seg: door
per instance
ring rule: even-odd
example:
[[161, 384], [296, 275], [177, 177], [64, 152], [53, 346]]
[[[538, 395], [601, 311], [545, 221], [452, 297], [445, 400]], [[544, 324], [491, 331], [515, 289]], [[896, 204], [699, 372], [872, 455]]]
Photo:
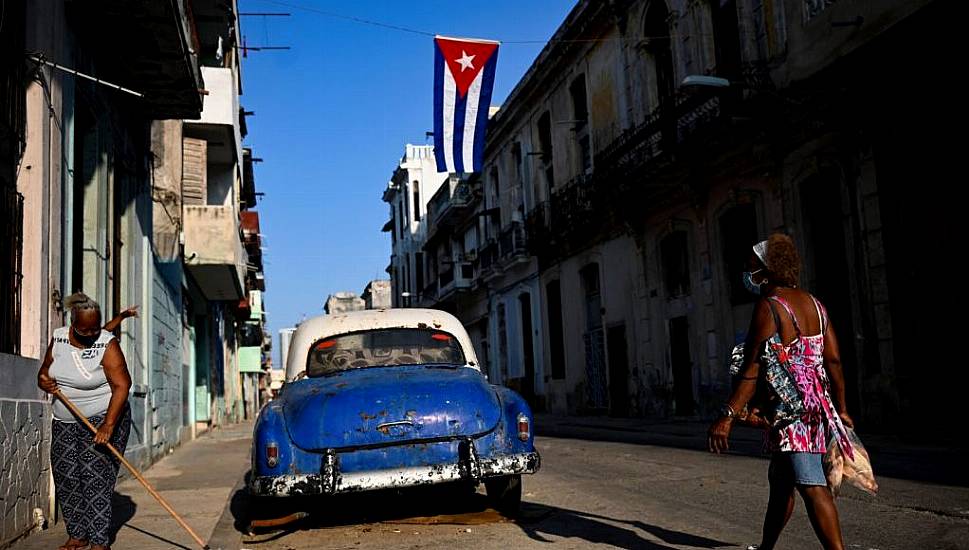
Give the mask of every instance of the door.
[[526, 400], [534, 409], [536, 405], [535, 384], [535, 363], [533, 343], [533, 332], [532, 315], [530, 295], [527, 293], [522, 293], [519, 297], [519, 303], [521, 319], [521, 330], [523, 353], [523, 363], [524, 377], [522, 383], [522, 395]]
[[840, 187], [840, 177], [829, 170], [807, 180], [801, 186], [801, 195], [807, 236], [810, 251], [806, 265], [809, 269], [808, 289], [825, 305], [833, 325], [836, 329], [846, 385], [846, 397], [850, 411], [858, 410], [858, 383], [859, 379], [856, 350], [855, 329], [853, 325], [851, 286]]
[[606, 338], [609, 376], [610, 414], [614, 416], [629, 416], [628, 365], [628, 356], [625, 323], [608, 327]]
[[690, 356], [689, 335], [689, 325], [686, 317], [678, 317], [670, 320], [670, 356], [673, 375], [675, 408], [675, 415], [688, 416], [693, 414], [695, 409], [692, 373], [692, 364]]

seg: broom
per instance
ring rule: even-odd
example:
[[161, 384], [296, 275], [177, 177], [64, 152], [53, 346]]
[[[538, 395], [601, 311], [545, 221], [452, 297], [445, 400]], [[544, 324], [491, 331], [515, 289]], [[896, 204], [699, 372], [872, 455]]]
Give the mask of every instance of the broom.
[[[204, 542], [149, 483], [125, 458], [114, 446], [108, 442], [104, 444], [111, 452], [145, 488], [174, 518], [188, 533], [198, 544], [203, 550], [208, 550], [209, 546]], [[74, 415], [93, 433], [97, 434], [97, 428], [91, 424], [79, 409], [59, 390], [54, 392], [54, 396], [61, 400]]]

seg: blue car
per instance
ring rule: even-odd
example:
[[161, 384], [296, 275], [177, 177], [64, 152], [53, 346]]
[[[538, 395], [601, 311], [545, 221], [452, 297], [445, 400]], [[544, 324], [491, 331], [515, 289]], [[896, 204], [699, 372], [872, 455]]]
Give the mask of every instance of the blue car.
[[540, 457], [533, 444], [533, 416], [526, 401], [510, 389], [489, 384], [481, 369], [466, 331], [457, 319], [442, 311], [417, 309], [383, 309], [322, 316], [301, 323], [291, 341], [287, 364], [301, 366], [301, 373], [285, 384], [279, 397], [263, 407], [255, 424], [248, 490], [253, 495], [263, 497], [336, 494], [456, 482], [474, 487], [483, 482], [494, 507], [505, 513], [514, 513], [519, 508], [522, 494], [521, 475], [534, 473], [540, 468]]

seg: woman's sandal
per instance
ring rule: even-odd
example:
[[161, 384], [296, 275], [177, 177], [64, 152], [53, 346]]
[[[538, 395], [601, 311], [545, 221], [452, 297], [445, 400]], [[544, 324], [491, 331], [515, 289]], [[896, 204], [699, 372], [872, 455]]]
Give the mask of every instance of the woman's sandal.
[[70, 539], [66, 542], [57, 548], [60, 550], [80, 550], [88, 547], [90, 543], [82, 541], [78, 541], [72, 544], [69, 542], [72, 540], [78, 540], [76, 539]]

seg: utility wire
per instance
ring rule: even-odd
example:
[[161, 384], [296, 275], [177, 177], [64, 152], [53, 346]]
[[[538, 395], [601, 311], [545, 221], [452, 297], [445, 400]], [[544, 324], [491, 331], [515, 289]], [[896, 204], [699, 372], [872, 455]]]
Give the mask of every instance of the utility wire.
[[[280, 0], [259, 0], [263, 2], [287, 7], [317, 14], [332, 18], [345, 20], [361, 24], [426, 36], [434, 37], [446, 33], [437, 33], [383, 22], [365, 18], [347, 15]], [[530, 39], [508, 40], [496, 40], [504, 44], [521, 44], [525, 45], [555, 43], [600, 43], [616, 41], [629, 41], [668, 40], [674, 38], [698, 37], [703, 36], [713, 36], [712, 33], [694, 33], [685, 34], [678, 33], [660, 36], [626, 35], [617, 37], [565, 39]]]

